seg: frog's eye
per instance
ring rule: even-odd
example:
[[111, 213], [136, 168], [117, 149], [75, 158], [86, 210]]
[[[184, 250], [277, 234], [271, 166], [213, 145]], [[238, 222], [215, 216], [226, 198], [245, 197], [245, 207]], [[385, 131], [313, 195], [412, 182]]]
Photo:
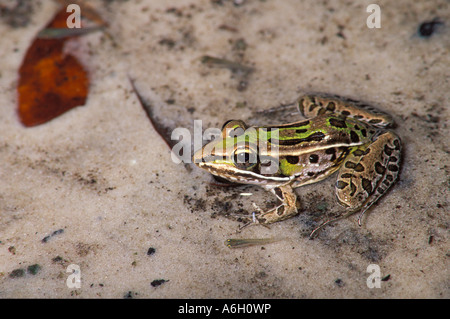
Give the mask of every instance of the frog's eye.
[[233, 137], [237, 137], [244, 134], [245, 130], [247, 129], [247, 125], [244, 122], [240, 120], [228, 120], [230, 121], [225, 122], [222, 128], [222, 134], [223, 138]]
[[257, 157], [256, 153], [248, 149], [237, 149], [234, 154], [233, 159], [235, 166], [239, 169], [243, 169], [248, 170], [254, 168], [257, 164]]

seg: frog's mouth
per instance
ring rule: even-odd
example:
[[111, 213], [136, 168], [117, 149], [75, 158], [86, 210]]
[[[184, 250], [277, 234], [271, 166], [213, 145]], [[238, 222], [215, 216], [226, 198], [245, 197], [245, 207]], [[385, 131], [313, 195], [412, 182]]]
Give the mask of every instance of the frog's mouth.
[[288, 183], [293, 179], [293, 177], [270, 175], [264, 175], [254, 171], [238, 169], [228, 163], [229, 159], [223, 155], [203, 155], [203, 148], [194, 153], [193, 160], [194, 164], [214, 175], [236, 183], [249, 184], [272, 186], [277, 186]]
[[213, 165], [207, 162], [203, 162], [199, 163], [196, 163], [196, 165], [214, 175], [223, 178], [232, 182], [246, 184], [264, 185], [271, 186], [278, 186], [290, 182], [292, 178], [284, 176], [266, 176], [253, 171], [239, 170], [232, 166], [228, 164], [218, 164], [216, 163]]

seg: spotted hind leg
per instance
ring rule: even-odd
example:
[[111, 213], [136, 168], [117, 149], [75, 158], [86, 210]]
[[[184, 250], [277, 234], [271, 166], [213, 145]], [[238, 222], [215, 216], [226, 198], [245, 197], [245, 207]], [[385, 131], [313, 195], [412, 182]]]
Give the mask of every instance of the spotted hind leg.
[[361, 224], [361, 219], [364, 214], [395, 182], [399, 173], [399, 166], [401, 158], [401, 143], [399, 137], [391, 131], [383, 131], [376, 136], [371, 144], [359, 147], [351, 153], [345, 161], [340, 169], [335, 189], [339, 202], [348, 208], [347, 216], [357, 211], [361, 212], [357, 221]]
[[323, 93], [311, 93], [300, 96], [297, 100], [297, 106], [300, 113], [307, 118], [312, 118], [322, 114], [329, 113], [339, 114], [344, 117], [350, 117], [369, 124], [379, 128], [384, 128], [393, 124], [393, 119], [389, 114], [385, 113], [366, 103], [349, 98], [331, 94]]

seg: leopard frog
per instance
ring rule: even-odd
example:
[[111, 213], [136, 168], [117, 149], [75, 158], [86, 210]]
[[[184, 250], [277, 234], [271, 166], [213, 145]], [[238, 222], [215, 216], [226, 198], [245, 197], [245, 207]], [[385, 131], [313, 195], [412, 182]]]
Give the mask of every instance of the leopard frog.
[[387, 128], [393, 124], [391, 116], [361, 102], [333, 95], [319, 93], [302, 95], [295, 103], [299, 111], [307, 120], [274, 126], [248, 127], [242, 120], [232, 120], [224, 123], [221, 136], [212, 141], [196, 152], [193, 158], [196, 165], [212, 174], [233, 182], [258, 185], [273, 193], [278, 199], [280, 204], [265, 212], [258, 212], [257, 221], [262, 224], [269, 224], [290, 218], [298, 213], [297, 197], [293, 189], [297, 187], [321, 181], [338, 170], [335, 192], [338, 202], [348, 209], [340, 218], [360, 211], [359, 223], [362, 216], [388, 189], [396, 181], [400, 169], [401, 153], [401, 141], [395, 133]]

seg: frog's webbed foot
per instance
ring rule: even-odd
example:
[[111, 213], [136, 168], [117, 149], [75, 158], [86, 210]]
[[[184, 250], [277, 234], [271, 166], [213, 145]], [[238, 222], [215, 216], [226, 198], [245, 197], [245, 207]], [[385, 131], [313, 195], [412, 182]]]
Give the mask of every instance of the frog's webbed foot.
[[247, 226], [261, 225], [265, 227], [270, 228], [267, 224], [260, 222], [260, 221], [257, 216], [257, 215], [261, 215], [264, 214], [264, 213], [261, 208], [254, 203], [253, 204], [253, 205], [256, 211], [252, 212], [252, 220], [246, 223], [238, 228], [237, 232], [239, 232], [244, 228], [249, 227]]
[[297, 206], [297, 197], [293, 189], [289, 184], [284, 186], [280, 186], [270, 190], [275, 194], [278, 199], [281, 203], [273, 208], [263, 213], [257, 217], [258, 221], [262, 224], [269, 224], [280, 221], [285, 220], [294, 216], [298, 213]]
[[326, 225], [333, 222], [338, 220], [344, 217], [345, 216], [338, 216], [340, 217], [333, 218], [326, 221], [321, 224], [312, 231], [309, 236], [310, 239], [313, 239], [315, 234]]
[[[357, 212], [357, 210], [348, 209], [347, 211], [338, 216], [334, 218], [332, 218], [324, 222], [314, 229], [309, 235], [310, 239], [313, 239], [315, 234], [321, 229], [325, 226], [329, 224], [338, 220], [346, 218], [351, 215]], [[367, 209], [362, 212], [361, 212], [359, 216], [358, 221], [359, 226], [361, 226], [361, 219], [363, 215]]]
[[252, 221], [248, 222], [245, 224], [239, 227], [236, 232], [239, 233], [245, 228], [249, 226], [253, 226], [260, 225], [270, 229], [270, 226], [265, 224], [261, 223], [256, 219], [256, 221]]
[[362, 224], [361, 221], [363, 216], [370, 207], [369, 205], [368, 207], [367, 207], [360, 212], [358, 218], [358, 224], [361, 228]]
[[258, 207], [254, 202], [253, 205], [255, 208], [256, 212], [253, 213], [252, 220], [240, 227], [239, 226], [239, 231], [246, 227], [253, 225], [261, 225], [269, 228], [269, 224], [284, 220], [294, 216], [298, 213], [297, 206], [297, 197], [291, 186], [287, 185], [281, 186], [269, 190], [275, 194], [277, 198], [281, 203], [267, 211], [264, 211]]

